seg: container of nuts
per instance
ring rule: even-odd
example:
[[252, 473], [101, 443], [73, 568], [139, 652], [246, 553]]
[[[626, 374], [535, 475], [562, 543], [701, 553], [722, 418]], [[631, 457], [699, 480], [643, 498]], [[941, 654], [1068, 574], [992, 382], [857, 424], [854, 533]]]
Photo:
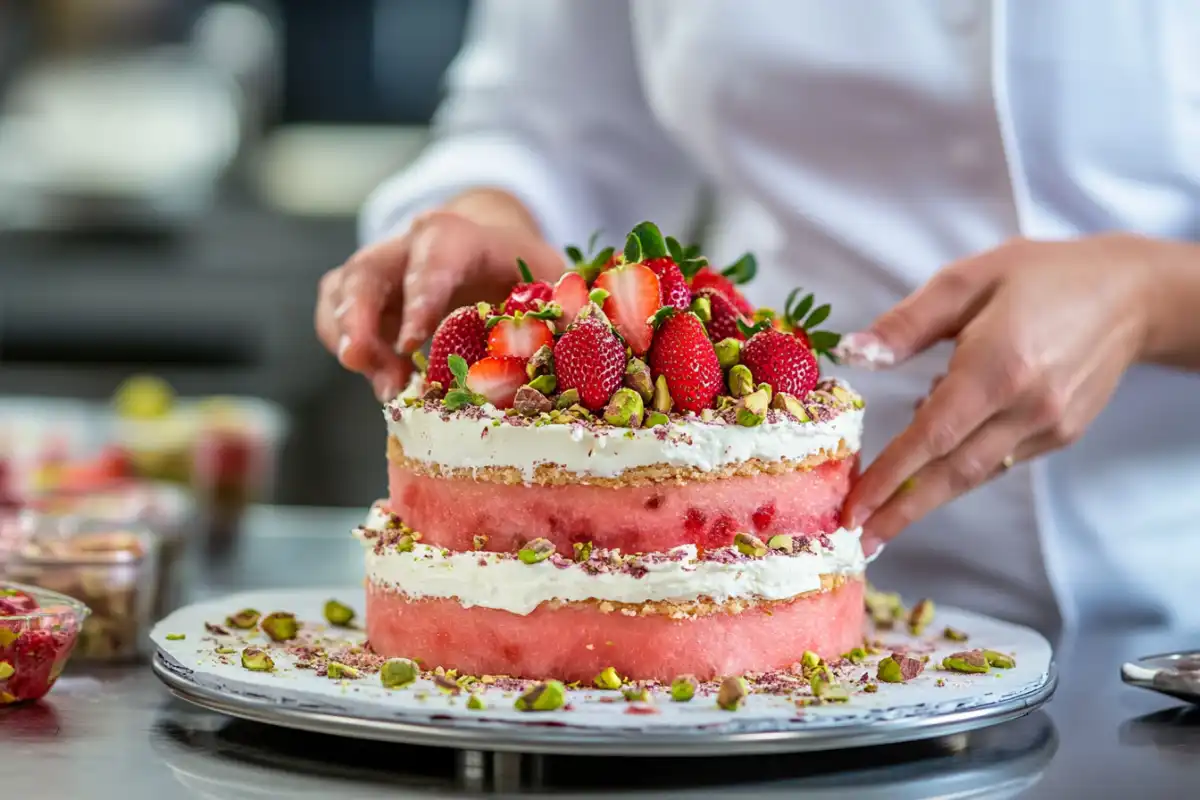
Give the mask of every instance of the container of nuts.
[[9, 555], [3, 569], [5, 578], [64, 594], [85, 604], [93, 612], [83, 623], [74, 657], [79, 661], [129, 661], [142, 655], [149, 628], [153, 621], [158, 583], [160, 539], [146, 527], [75, 516], [55, 516], [26, 511], [20, 516], [21, 542]]

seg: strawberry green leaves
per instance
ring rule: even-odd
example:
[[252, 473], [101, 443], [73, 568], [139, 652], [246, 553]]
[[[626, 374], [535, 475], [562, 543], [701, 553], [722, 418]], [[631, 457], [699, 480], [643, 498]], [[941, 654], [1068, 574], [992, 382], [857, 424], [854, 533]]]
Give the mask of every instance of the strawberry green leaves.
[[755, 256], [747, 252], [731, 265], [721, 270], [721, 274], [735, 284], [740, 286], [753, 280], [757, 272], [757, 262]]
[[811, 292], [797, 301], [797, 297], [803, 289], [796, 288], [789, 294], [785, 306], [785, 321], [797, 335], [807, 339], [810, 346], [818, 356], [824, 356], [832, 361], [836, 361], [831, 351], [836, 347], [841, 338], [840, 334], [825, 330], [818, 330], [818, 326], [828, 318], [831, 312], [831, 305], [823, 304], [814, 308], [815, 298]]
[[468, 405], [482, 406], [487, 401], [483, 396], [468, 389], [466, 384], [469, 367], [465, 359], [457, 354], [450, 354], [448, 358], [448, 365], [453, 376], [454, 386], [446, 395], [444, 399], [444, 404], [447, 410], [454, 411]]

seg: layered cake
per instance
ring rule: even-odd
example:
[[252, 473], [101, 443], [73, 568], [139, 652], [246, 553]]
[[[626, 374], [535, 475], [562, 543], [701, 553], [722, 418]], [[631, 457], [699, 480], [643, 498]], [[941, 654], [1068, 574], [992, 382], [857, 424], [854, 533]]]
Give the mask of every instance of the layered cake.
[[864, 403], [848, 386], [820, 375], [820, 359], [838, 341], [835, 334], [817, 329], [830, 310], [796, 291], [781, 314], [751, 307], [736, 286], [754, 276], [750, 255], [721, 271], [645, 222], [630, 235], [621, 253], [608, 249], [590, 257], [570, 248], [575, 265], [554, 285], [524, 279], [502, 305], [461, 307], [441, 322], [421, 370], [403, 395], [386, 407], [389, 492], [357, 532], [366, 547], [368, 637], [375, 652], [469, 673], [590, 682], [607, 667], [632, 680], [668, 680], [683, 673], [705, 679], [788, 667], [809, 650], [831, 659], [862, 643], [864, 563], [858, 531], [840, 528], [839, 515], [857, 466]]

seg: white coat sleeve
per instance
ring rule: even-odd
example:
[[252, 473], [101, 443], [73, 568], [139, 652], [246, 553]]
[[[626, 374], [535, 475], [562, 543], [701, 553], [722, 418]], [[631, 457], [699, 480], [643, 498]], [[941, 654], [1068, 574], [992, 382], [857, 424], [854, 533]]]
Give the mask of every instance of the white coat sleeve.
[[689, 218], [700, 183], [696, 169], [654, 119], [646, 103], [636, 66], [628, 0], [475, 0], [465, 44], [447, 74], [447, 93], [434, 118], [432, 142], [412, 165], [383, 183], [369, 198], [360, 217], [360, 235], [365, 244], [402, 230], [412, 215], [476, 186], [509, 190], [529, 207], [551, 244], [584, 243], [593, 230], [604, 230], [603, 240], [617, 246], [626, 232], [641, 219], [653, 219], [669, 231], [680, 231]]

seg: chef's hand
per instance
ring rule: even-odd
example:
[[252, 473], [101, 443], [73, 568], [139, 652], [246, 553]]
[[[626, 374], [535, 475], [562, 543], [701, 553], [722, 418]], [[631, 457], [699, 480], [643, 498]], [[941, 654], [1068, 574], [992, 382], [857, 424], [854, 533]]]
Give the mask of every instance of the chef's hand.
[[518, 255], [526, 261], [536, 279], [554, 281], [564, 269], [563, 258], [543, 240], [531, 215], [514, 197], [498, 190], [476, 190], [460, 196], [445, 206], [416, 217], [405, 233], [357, 251], [346, 263], [323, 276], [319, 286], [315, 323], [319, 338], [347, 369], [366, 375], [380, 401], [391, 400], [406, 384], [412, 369], [410, 354], [419, 348], [449, 309], [478, 301], [500, 302], [520, 277], [516, 262]]
[[[869, 554], [915, 520], [1014, 465], [1075, 441], [1109, 399], [1124, 371], [1136, 360], [1187, 361], [1178, 351], [1178, 327], [1196, 324], [1182, 321], [1171, 331], [1162, 331], [1163, 319], [1197, 317], [1169, 288], [1186, 259], [1177, 244], [1113, 235], [1060, 243], [1018, 240], [944, 268], [930, 282], [878, 319], [868, 332], [846, 337], [850, 361], [864, 354], [878, 366], [899, 363], [945, 338], [957, 341], [947, 371], [918, 406], [911, 423], [864, 472], [847, 499], [844, 522], [864, 526], [863, 545]], [[1194, 261], [1188, 279], [1195, 285]]]

